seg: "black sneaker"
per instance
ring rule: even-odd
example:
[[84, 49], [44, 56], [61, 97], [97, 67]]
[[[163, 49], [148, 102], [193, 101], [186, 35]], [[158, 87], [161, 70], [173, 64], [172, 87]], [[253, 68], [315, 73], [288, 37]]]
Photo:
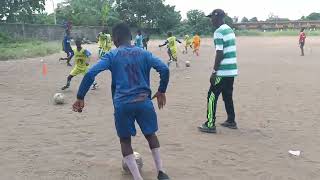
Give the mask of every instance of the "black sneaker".
[[220, 124], [221, 126], [226, 127], [232, 129], [238, 129], [237, 124], [238, 123], [234, 122], [225, 121], [225, 122]]
[[67, 66], [71, 67], [72, 65], [69, 63], [67, 63]]
[[60, 89], [63, 90], [64, 90], [70, 87], [71, 86], [66, 85]]
[[161, 171], [159, 171], [158, 175], [157, 179], [158, 177], [158, 180], [170, 180], [169, 176], [163, 172]]
[[92, 90], [96, 90], [97, 88], [97, 83], [93, 83]]
[[205, 124], [207, 123], [203, 124], [202, 126], [198, 127], [199, 131], [206, 133], [217, 133], [216, 128], [215, 126], [211, 127], [209, 127]]

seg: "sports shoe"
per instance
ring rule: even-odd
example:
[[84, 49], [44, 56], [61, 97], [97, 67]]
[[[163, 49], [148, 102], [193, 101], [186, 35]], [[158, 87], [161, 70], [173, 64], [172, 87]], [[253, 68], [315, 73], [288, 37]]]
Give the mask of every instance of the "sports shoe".
[[67, 66], [73, 66], [69, 63], [67, 63]]
[[170, 65], [170, 64], [174, 61], [170, 60], [169, 60], [167, 64], [169, 67]]
[[96, 90], [97, 88], [97, 83], [93, 83], [92, 90]]
[[221, 126], [226, 127], [232, 129], [238, 129], [237, 124], [238, 123], [234, 122], [225, 121], [225, 122], [220, 124]]
[[205, 124], [207, 123], [205, 123], [201, 126], [197, 128], [202, 132], [207, 133], [216, 133], [217, 131], [216, 132], [216, 127], [214, 126], [210, 128]]
[[61, 90], [64, 90], [70, 87], [70, 85], [66, 85], [62, 87]]
[[158, 175], [157, 179], [158, 177], [158, 180], [170, 180], [169, 176], [163, 172], [161, 171], [159, 171]]

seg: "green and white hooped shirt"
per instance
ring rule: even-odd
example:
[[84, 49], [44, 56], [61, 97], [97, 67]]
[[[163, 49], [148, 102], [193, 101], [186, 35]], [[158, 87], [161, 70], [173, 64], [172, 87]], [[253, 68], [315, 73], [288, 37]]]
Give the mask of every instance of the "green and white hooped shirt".
[[234, 31], [228, 25], [224, 24], [219, 27], [214, 33], [214, 42], [216, 50], [222, 50], [224, 54], [224, 58], [221, 63], [218, 69], [217, 74], [218, 77], [234, 77], [238, 75], [237, 59], [236, 46], [236, 39]]

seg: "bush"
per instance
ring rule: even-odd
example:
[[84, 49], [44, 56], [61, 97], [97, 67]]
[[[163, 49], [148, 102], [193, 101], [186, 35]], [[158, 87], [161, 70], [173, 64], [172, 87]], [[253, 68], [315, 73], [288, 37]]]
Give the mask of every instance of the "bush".
[[8, 43], [12, 42], [12, 40], [7, 34], [0, 32], [0, 43]]
[[23, 41], [7, 43], [0, 43], [0, 52], [1, 50], [0, 56], [0, 60], [18, 59], [23, 58], [40, 57], [59, 52], [61, 49], [61, 43], [57, 42], [47, 42], [30, 40], [28, 41]]

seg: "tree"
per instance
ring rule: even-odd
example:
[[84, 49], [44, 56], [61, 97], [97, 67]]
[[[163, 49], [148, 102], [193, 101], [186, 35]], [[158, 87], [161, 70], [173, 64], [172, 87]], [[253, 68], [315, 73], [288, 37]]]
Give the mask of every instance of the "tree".
[[244, 17], [243, 17], [241, 21], [242, 23], [246, 23], [249, 22], [248, 18]]
[[252, 22], [258, 22], [258, 18], [256, 17], [251, 18], [249, 21]]
[[163, 6], [160, 14], [159, 19], [154, 19], [157, 20], [157, 27], [155, 27], [161, 30], [159, 31], [165, 32], [179, 25], [182, 18], [180, 14], [180, 12], [175, 11], [175, 6], [165, 5], [167, 6]]
[[32, 15], [35, 13], [40, 13], [44, 11], [45, 7], [45, 0], [1, 0], [0, 5], [0, 20], [2, 20], [6, 22], [12, 22], [10, 23], [17, 22], [28, 22], [32, 21]]
[[[112, 9], [111, 3], [113, 3], [113, 1], [109, 0], [68, 0], [67, 2], [61, 3], [58, 4], [58, 8], [56, 10], [57, 21], [61, 24], [63, 21], [70, 20], [75, 25], [87, 25], [91, 26], [100, 25], [106, 25], [108, 21], [109, 15], [112, 14]], [[114, 16], [116, 14], [114, 13], [113, 13]]]
[[180, 23], [181, 17], [180, 12], [175, 11], [175, 6], [164, 5], [163, 0], [151, 0], [147, 1], [143, 0], [117, 0], [115, 6], [116, 10], [120, 16], [120, 18], [132, 26], [143, 28], [159, 28], [163, 31], [165, 31], [172, 28]]
[[191, 10], [187, 12], [187, 23], [191, 28], [194, 32], [197, 32], [201, 34], [207, 34], [210, 32], [212, 32], [212, 26], [210, 20], [210, 18], [207, 18], [204, 12], [200, 10]]
[[316, 12], [312, 13], [306, 17], [306, 20], [320, 20], [320, 13], [314, 13]]

